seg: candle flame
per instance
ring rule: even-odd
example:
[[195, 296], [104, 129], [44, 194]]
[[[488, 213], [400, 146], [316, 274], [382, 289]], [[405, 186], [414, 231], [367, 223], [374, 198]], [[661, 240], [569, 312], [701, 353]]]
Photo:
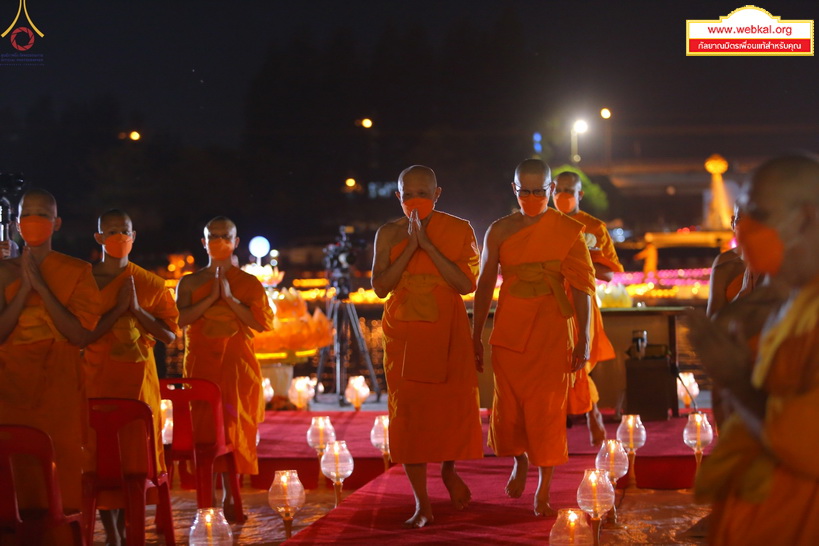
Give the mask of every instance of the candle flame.
[[577, 521], [578, 517], [577, 513], [573, 511], [570, 511], [568, 515], [568, 517], [569, 521], [573, 523], [576, 521]]

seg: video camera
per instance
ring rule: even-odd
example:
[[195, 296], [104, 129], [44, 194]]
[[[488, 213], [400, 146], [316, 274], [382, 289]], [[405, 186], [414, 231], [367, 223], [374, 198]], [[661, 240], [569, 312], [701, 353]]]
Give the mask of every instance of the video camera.
[[10, 239], [10, 224], [14, 215], [13, 211], [16, 209], [17, 201], [22, 194], [25, 184], [22, 173], [0, 173], [0, 241], [5, 241]]
[[360, 251], [366, 247], [366, 243], [362, 239], [355, 240], [348, 237], [356, 230], [351, 226], [340, 226], [339, 230], [340, 234], [335, 243], [329, 245], [324, 248], [324, 264], [330, 284], [336, 289], [336, 299], [345, 300], [349, 297], [351, 288], [350, 267], [354, 266]]

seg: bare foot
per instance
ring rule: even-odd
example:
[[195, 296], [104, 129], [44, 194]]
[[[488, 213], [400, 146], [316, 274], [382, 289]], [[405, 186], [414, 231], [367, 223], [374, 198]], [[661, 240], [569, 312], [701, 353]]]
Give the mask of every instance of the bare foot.
[[541, 476], [535, 496], [534, 503], [534, 512], [536, 516], [553, 517], [558, 513], [550, 506], [550, 485], [552, 468], [548, 470], [548, 476]]
[[471, 500], [471, 492], [466, 484], [452, 466], [452, 469], [442, 469], [442, 480], [450, 495], [452, 506], [459, 510], [466, 508]]
[[505, 491], [508, 497], [513, 498], [520, 498], [524, 492], [528, 473], [528, 458], [525, 453], [514, 458], [514, 466], [506, 486]]
[[432, 508], [428, 506], [424, 508], [418, 506], [414, 515], [403, 523], [405, 528], [421, 528], [432, 523], [434, 519], [431, 509]]
[[557, 513], [550, 505], [548, 498], [543, 501], [539, 500], [536, 496], [534, 506], [534, 514], [537, 516], [549, 517], [553, 517], [557, 515]]
[[593, 447], [600, 447], [606, 438], [606, 432], [602, 417], [599, 411], [592, 410], [586, 414], [588, 428], [590, 435], [590, 442]]
[[232, 500], [229, 495], [224, 501], [223, 506], [223, 511], [225, 518], [229, 521], [234, 521], [236, 516], [235, 511], [235, 506]]

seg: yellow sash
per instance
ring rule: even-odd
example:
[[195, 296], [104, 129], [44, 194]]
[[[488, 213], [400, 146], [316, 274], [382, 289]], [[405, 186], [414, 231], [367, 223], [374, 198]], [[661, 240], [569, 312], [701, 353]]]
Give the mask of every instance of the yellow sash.
[[509, 294], [519, 298], [528, 299], [553, 293], [557, 301], [562, 315], [567, 318], [573, 316], [573, 308], [566, 295], [563, 285], [563, 277], [560, 272], [561, 260], [551, 260], [544, 262], [523, 263], [512, 266], [502, 266], [502, 275], [506, 278], [516, 278], [509, 284]]
[[226, 306], [217, 304], [210, 307], [204, 312], [203, 316], [205, 320], [203, 327], [202, 332], [205, 337], [216, 338], [226, 338], [231, 337], [237, 333], [240, 329], [239, 323], [235, 314]]
[[66, 339], [57, 329], [45, 308], [39, 305], [26, 306], [22, 311], [19, 317], [17, 331], [12, 342], [14, 344], [25, 344], [32, 343], [48, 339], [53, 339], [59, 341], [65, 341]]
[[446, 286], [446, 282], [440, 276], [431, 274], [410, 274], [405, 271], [395, 290], [399, 298], [395, 318], [401, 321], [412, 321], [435, 322], [439, 319], [439, 311], [435, 297], [432, 292], [436, 286]]

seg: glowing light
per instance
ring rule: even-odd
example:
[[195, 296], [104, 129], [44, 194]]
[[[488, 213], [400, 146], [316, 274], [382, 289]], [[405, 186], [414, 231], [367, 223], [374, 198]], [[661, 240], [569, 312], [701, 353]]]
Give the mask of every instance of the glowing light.
[[133, 131], [129, 133], [129, 138], [133, 141], [137, 141], [141, 139], [141, 135], [140, 133], [136, 131]]
[[267, 255], [270, 251], [270, 243], [265, 237], [261, 236], [257, 236], [252, 238], [249, 244], [249, 249], [251, 254], [255, 257], [259, 259]]
[[612, 113], [610, 109], [603, 107], [600, 111], [600, 116], [604, 119], [610, 119], [612, 115]]
[[345, 186], [348, 188], [352, 188], [356, 186], [356, 180], [353, 178], [349, 178], [345, 180]]
[[276, 249], [271, 249], [269, 255], [272, 258], [277, 258], [280, 254], [278, 250]]
[[587, 132], [589, 127], [587, 122], [583, 120], [576, 120], [573, 125], [574, 132], [581, 134]]
[[372, 128], [373, 124], [373, 121], [369, 118], [365, 118], [361, 120], [361, 126], [365, 128]]
[[299, 288], [321, 288], [329, 285], [329, 281], [324, 278], [319, 278], [317, 279], [294, 279], [292, 282], [293, 286]]

